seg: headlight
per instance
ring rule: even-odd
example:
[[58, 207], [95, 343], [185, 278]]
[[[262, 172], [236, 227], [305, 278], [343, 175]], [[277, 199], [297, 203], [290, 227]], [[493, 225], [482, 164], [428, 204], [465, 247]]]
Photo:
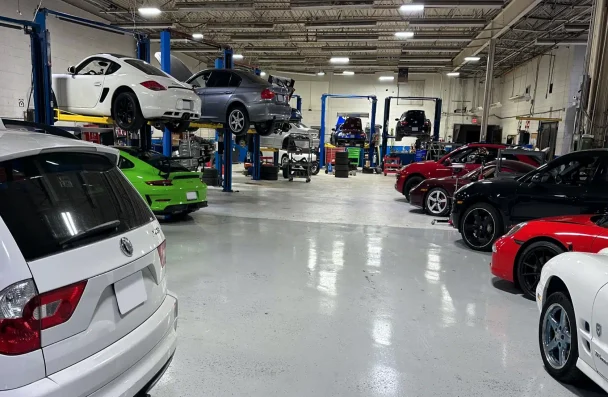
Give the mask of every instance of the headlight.
[[514, 234], [527, 224], [527, 223], [524, 222], [516, 225], [510, 229], [506, 236], [510, 236]]

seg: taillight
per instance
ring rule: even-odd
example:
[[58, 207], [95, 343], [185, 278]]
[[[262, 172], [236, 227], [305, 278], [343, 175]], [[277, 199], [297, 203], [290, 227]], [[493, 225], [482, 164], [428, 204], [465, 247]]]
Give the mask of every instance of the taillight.
[[275, 93], [271, 90], [267, 88], [261, 92], [261, 98], [265, 100], [269, 100], [274, 98], [275, 97]]
[[24, 354], [41, 348], [41, 331], [68, 321], [73, 313], [81, 297], [86, 285], [85, 281], [39, 295], [32, 279], [13, 284], [0, 292], [0, 354], [11, 355]]
[[153, 91], [161, 91], [166, 90], [168, 89], [156, 81], [150, 80], [151, 81], [147, 81], [140, 83], [144, 87]]
[[407, 125], [408, 124], [407, 121], [401, 121], [401, 125]]
[[425, 120], [424, 125], [428, 125], [429, 123], [430, 122], [426, 121]]
[[170, 180], [156, 180], [154, 181], [146, 181], [145, 183], [152, 186], [172, 186], [172, 181]]
[[166, 241], [165, 239], [157, 248], [157, 250], [160, 258], [161, 266], [163, 269], [165, 267], [166, 263]]

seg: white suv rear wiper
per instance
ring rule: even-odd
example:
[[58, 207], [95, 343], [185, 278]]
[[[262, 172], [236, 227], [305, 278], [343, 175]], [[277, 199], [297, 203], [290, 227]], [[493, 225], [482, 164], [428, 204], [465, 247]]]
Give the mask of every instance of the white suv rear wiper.
[[98, 234], [102, 234], [111, 231], [115, 230], [121, 224], [121, 220], [114, 220], [96, 226], [92, 228], [88, 229], [77, 234], [66, 238], [59, 242], [59, 245], [63, 247], [63, 246], [68, 245], [81, 240]]

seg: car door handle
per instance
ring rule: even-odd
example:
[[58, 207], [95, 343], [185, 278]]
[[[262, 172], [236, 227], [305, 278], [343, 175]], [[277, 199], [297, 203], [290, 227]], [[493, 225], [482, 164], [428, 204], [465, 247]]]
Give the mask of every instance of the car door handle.
[[100, 82], [95, 82], [94, 85], [95, 86], [97, 87], [102, 86], [102, 83]]

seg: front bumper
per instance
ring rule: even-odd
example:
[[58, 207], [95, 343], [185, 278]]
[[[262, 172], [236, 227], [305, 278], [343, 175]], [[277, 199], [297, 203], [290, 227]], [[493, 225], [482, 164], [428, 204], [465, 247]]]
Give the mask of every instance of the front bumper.
[[514, 240], [513, 236], [509, 236], [498, 239], [494, 244], [492, 248], [492, 255], [490, 267], [491, 273], [496, 276], [507, 281], [514, 282], [513, 271], [514, 268], [515, 258], [520, 247]]
[[139, 393], [145, 393], [163, 374], [176, 351], [177, 341], [176, 323], [177, 319], [177, 298], [168, 294], [163, 303], [151, 317], [122, 339], [84, 360], [65, 369], [24, 387], [0, 392], [0, 397], [55, 397], [78, 396], [100, 397], [133, 396]]
[[165, 91], [154, 92], [154, 95], [138, 95], [139, 100], [143, 117], [148, 120], [191, 120], [195, 121], [199, 119], [201, 115], [202, 102], [199, 96], [193, 91], [182, 89], [170, 89]]
[[455, 203], [457, 202], [453, 202], [452, 207], [452, 209], [450, 215], [450, 223], [453, 227], [457, 228], [459, 232], [461, 232], [460, 227], [460, 218], [462, 214], [460, 213], [462, 212], [460, 206]]
[[257, 123], [270, 121], [287, 122], [291, 119], [291, 107], [287, 104], [280, 104], [271, 102], [259, 101], [261, 102], [256, 102], [247, 106], [249, 118], [251, 123]]
[[397, 179], [395, 185], [395, 190], [402, 194], [404, 193], [403, 189], [405, 180], [405, 178], [398, 174]]

